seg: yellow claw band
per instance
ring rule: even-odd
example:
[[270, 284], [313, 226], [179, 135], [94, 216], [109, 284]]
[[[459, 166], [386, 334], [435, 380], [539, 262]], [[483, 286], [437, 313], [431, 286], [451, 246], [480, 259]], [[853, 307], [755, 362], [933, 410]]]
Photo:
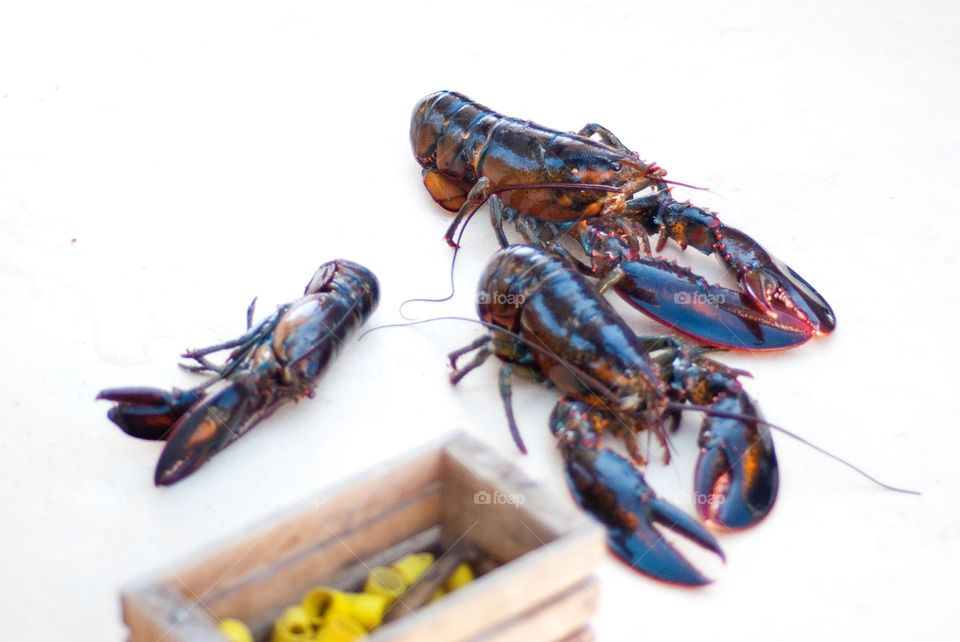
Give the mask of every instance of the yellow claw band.
[[370, 594], [381, 595], [389, 598], [391, 603], [401, 596], [408, 586], [403, 577], [397, 570], [387, 567], [376, 567], [368, 574], [363, 591]]
[[473, 581], [476, 577], [471, 565], [464, 563], [456, 567], [448, 579], [444, 583], [444, 587], [448, 592], [453, 591]]
[[250, 630], [245, 623], [239, 620], [231, 618], [228, 618], [221, 621], [218, 626], [222, 634], [231, 642], [255, 642]]
[[325, 625], [328, 618], [341, 616], [351, 618], [368, 630], [375, 628], [380, 622], [391, 602], [387, 596], [364, 593], [347, 593], [324, 587], [317, 587], [309, 592], [304, 598], [302, 604], [310, 622], [320, 626]]
[[311, 640], [313, 631], [311, 626], [311, 622], [304, 608], [300, 606], [292, 606], [287, 608], [275, 622], [271, 642], [307, 642]]
[[[313, 588], [303, 598], [301, 605], [288, 607], [275, 622], [271, 642], [351, 642], [364, 636], [380, 624], [388, 608], [435, 563], [435, 555], [425, 552], [407, 555], [390, 567], [376, 567], [366, 577], [363, 593], [352, 593], [321, 586]], [[453, 572], [442, 587], [435, 590], [430, 601], [435, 601], [448, 592], [473, 580], [475, 575], [469, 565], [461, 564]], [[220, 628], [231, 642], [254, 642], [248, 628], [238, 620], [224, 620]]]
[[324, 625], [319, 630], [313, 639], [313, 642], [352, 642], [366, 635], [367, 631], [359, 622], [349, 616], [339, 615], [332, 615], [326, 618]]
[[414, 583], [432, 566], [435, 561], [434, 555], [426, 552], [416, 553], [405, 556], [391, 566], [401, 575], [408, 586]]

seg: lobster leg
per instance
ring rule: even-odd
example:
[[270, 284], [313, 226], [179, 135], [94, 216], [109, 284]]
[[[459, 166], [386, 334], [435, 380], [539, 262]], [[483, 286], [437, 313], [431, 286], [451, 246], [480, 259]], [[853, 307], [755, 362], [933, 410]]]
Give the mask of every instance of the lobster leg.
[[[491, 335], [486, 335], [460, 349], [454, 351], [449, 354], [448, 358], [452, 371], [450, 377], [451, 383], [455, 385], [470, 372], [484, 363], [493, 353], [490, 345], [492, 341]], [[501, 366], [499, 377], [499, 392], [507, 419], [510, 432], [515, 443], [522, 454], [527, 454], [527, 450], [519, 431], [513, 410], [512, 401], [512, 386], [511, 381], [516, 365], [505, 361]], [[457, 365], [457, 358], [474, 350], [478, 350], [472, 360], [465, 366], [460, 369]]]
[[[212, 371], [225, 378], [240, 365], [253, 348], [275, 329], [280, 319], [289, 308], [289, 304], [279, 306], [275, 312], [255, 326], [251, 328], [251, 318], [253, 314], [256, 297], [247, 308], [247, 331], [242, 335], [230, 340], [202, 348], [188, 350], [181, 354], [182, 358], [192, 359], [200, 364], [199, 371]], [[208, 355], [225, 350], [234, 348], [223, 367], [218, 368], [203, 358]], [[188, 371], [194, 368], [187, 366]]]
[[633, 154], [635, 153], [624, 145], [615, 134], [608, 129], [596, 123], [588, 123], [577, 132], [577, 135], [588, 138], [596, 134], [602, 143], [618, 151], [628, 154]]
[[664, 196], [658, 199], [638, 199], [628, 202], [627, 209], [640, 217], [642, 223], [649, 233], [658, 232], [660, 236], [656, 250], [661, 251], [668, 237], [672, 239], [684, 250], [689, 245], [708, 256], [716, 252], [720, 260], [735, 273], [748, 302], [759, 312], [777, 321], [789, 315], [806, 327], [809, 334], [826, 335], [836, 327], [835, 315], [827, 302], [811, 285], [788, 266], [765, 250], [759, 243], [737, 229], [724, 225], [714, 212]]
[[504, 232], [503, 225], [507, 222], [512, 223], [527, 244], [543, 248], [562, 255], [574, 264], [585, 265], [580, 261], [573, 258], [559, 242], [569, 230], [571, 225], [544, 221], [533, 217], [525, 216], [515, 209], [503, 206], [502, 201], [497, 195], [490, 197], [491, 223], [502, 249], [510, 244]]
[[514, 442], [522, 454], [527, 454], [527, 449], [520, 434], [514, 414], [512, 403], [512, 386], [511, 379], [514, 373], [514, 366], [509, 363], [502, 363], [499, 376], [499, 393], [504, 406], [510, 432]]
[[490, 182], [486, 177], [480, 177], [467, 194], [465, 199], [447, 230], [444, 237], [449, 246], [456, 248], [457, 244], [454, 237], [462, 222], [474, 214], [490, 197], [493, 194]]
[[504, 220], [513, 222], [515, 228], [527, 244], [547, 249], [562, 257], [582, 274], [590, 277], [593, 273], [592, 268], [570, 252], [561, 242], [563, 236], [569, 232], [570, 226], [542, 221], [533, 217], [522, 216], [519, 212], [511, 208], [505, 208]]
[[490, 198], [490, 210], [491, 224], [501, 248], [505, 248], [510, 244], [506, 236], [503, 228], [504, 220], [504, 208], [501, 199], [495, 195]]
[[194, 364], [187, 364], [183, 363], [177, 364], [183, 369], [189, 372], [198, 374], [209, 373], [222, 377], [224, 368], [216, 364], [202, 356], [194, 356], [193, 359], [198, 363]]
[[[242, 335], [233, 339], [209, 346], [185, 351], [181, 356], [185, 358], [195, 358], [204, 356], [232, 348], [234, 348], [255, 342], [259, 337], [259, 333], [260, 327], [251, 330], [248, 324], [248, 330]], [[248, 307], [248, 313], [250, 312]]]
[[655, 523], [665, 527], [724, 558], [723, 553], [715, 539], [701, 524], [678, 508], [659, 498], [646, 482], [642, 474], [630, 461], [611, 450], [599, 447], [599, 438], [594, 428], [597, 417], [603, 414], [580, 402], [563, 399], [556, 406], [550, 420], [551, 431], [557, 436], [563, 457], [568, 484], [576, 500], [608, 529], [608, 544], [615, 554], [636, 570], [655, 578], [683, 585], [698, 586], [711, 582], [655, 529]]
[[[491, 340], [489, 335], [484, 335], [473, 342], [462, 348], [456, 350], [448, 354], [448, 362], [451, 368], [450, 382], [454, 385], [458, 384], [460, 380], [472, 371], [483, 364], [488, 359], [491, 354], [490, 344]], [[477, 349], [477, 351], [470, 363], [463, 367], [459, 367], [457, 362], [460, 357]]]

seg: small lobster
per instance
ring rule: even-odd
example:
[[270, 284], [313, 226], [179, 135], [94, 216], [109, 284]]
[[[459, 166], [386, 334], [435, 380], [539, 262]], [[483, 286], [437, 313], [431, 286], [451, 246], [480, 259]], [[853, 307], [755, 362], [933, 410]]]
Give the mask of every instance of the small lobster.
[[[301, 298], [283, 305], [256, 326], [252, 326], [253, 304], [247, 311], [247, 333], [235, 339], [202, 349], [187, 351], [182, 356], [197, 362], [184, 368], [196, 372], [210, 372], [213, 376], [206, 383], [189, 390], [165, 390], [143, 387], [114, 388], [101, 391], [96, 398], [117, 402], [108, 412], [108, 418], [132, 437], [167, 442], [156, 467], [155, 480], [156, 485], [170, 485], [182, 479], [255, 426], [284, 402], [312, 395], [316, 382], [339, 352], [343, 342], [367, 320], [379, 302], [379, 285], [377, 279], [366, 267], [341, 259], [322, 264], [308, 284]], [[207, 355], [233, 348], [222, 367], [207, 360]]]
[[[458, 213], [444, 236], [453, 247], [459, 226], [489, 200], [494, 227], [502, 248], [508, 245], [502, 223], [512, 221], [527, 243], [567, 254], [583, 272], [601, 278], [602, 291], [610, 287], [641, 312], [704, 344], [736, 350], [771, 350], [788, 348], [832, 331], [836, 323], [832, 309], [810, 284], [747, 235], [722, 223], [712, 211], [672, 199], [665, 169], [644, 162], [609, 130], [591, 123], [575, 134], [560, 132], [527, 121], [503, 116], [457, 93], [441, 90], [422, 99], [414, 109], [410, 134], [414, 155], [423, 169], [423, 183], [438, 205]], [[657, 252], [672, 238], [682, 249], [691, 246], [707, 255], [716, 254], [738, 279], [740, 292], [712, 284], [691, 271], [653, 255], [648, 235], [658, 233]], [[590, 264], [574, 259], [559, 241], [569, 234], [576, 238]]]
[[[610, 548], [630, 566], [653, 577], [680, 584], [701, 585], [709, 581], [653, 527], [657, 522], [722, 557], [719, 545], [708, 530], [677, 507], [657, 497], [633, 462], [600, 445], [603, 435], [619, 435], [634, 463], [645, 463], [636, 441], [639, 433], [650, 430], [664, 447], [664, 462], [669, 461], [668, 437], [677, 427], [685, 402], [706, 413], [698, 438], [701, 449], [694, 478], [698, 514], [707, 524], [722, 529], [741, 529], [757, 523], [771, 510], [778, 492], [779, 474], [772, 436], [758, 408], [736, 379], [742, 373], [703, 356], [703, 351], [670, 337], [637, 337], [590, 282], [561, 257], [532, 246], [514, 245], [498, 251], [479, 280], [478, 314], [490, 333], [449, 355], [454, 385], [493, 354], [502, 360], [498, 385], [512, 436], [522, 452], [526, 452], [512, 410], [511, 378], [516, 373], [557, 387], [564, 395], [550, 417], [550, 428], [559, 441], [569, 485], [577, 501], [607, 527]], [[471, 362], [458, 368], [458, 358], [476, 350]]]

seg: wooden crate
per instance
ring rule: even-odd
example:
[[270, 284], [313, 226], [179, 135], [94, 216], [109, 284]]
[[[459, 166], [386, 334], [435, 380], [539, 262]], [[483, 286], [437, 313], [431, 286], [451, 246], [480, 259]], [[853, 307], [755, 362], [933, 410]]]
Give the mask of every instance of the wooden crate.
[[496, 568], [446, 597], [382, 626], [364, 639], [370, 642], [549, 641], [589, 639], [588, 620], [595, 608], [598, 587], [591, 574], [606, 550], [602, 528], [530, 479], [483, 444], [463, 434], [457, 434], [365, 474], [212, 548], [190, 560], [154, 575], [121, 592], [122, 609], [132, 642], [180, 642], [223, 641], [215, 624], [220, 618], [237, 617], [250, 625], [257, 640], [268, 640], [273, 620], [288, 604], [296, 603], [312, 586], [325, 585], [348, 589], [361, 583], [369, 568], [391, 563], [409, 552], [430, 549], [446, 551], [455, 544], [475, 546]]

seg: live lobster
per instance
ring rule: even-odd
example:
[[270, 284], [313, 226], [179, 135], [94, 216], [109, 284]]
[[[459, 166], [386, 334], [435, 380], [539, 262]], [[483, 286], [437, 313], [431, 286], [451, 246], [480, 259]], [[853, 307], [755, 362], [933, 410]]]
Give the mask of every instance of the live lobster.
[[[345, 340], [365, 322], [378, 305], [380, 284], [367, 268], [341, 258], [321, 265], [310, 280], [302, 297], [281, 306], [263, 321], [251, 327], [252, 307], [248, 310], [248, 331], [236, 339], [202, 349], [186, 351], [182, 356], [197, 362], [187, 369], [212, 374], [208, 381], [190, 390], [166, 390], [144, 387], [127, 387], [102, 390], [96, 398], [116, 402], [107, 416], [126, 433], [137, 438], [167, 441], [156, 467], [154, 480], [157, 485], [171, 485], [192, 473], [211, 457], [241, 437], [285, 402], [312, 395], [316, 382], [339, 352]], [[233, 349], [223, 366], [212, 364], [206, 356], [226, 349]]]
[[[438, 205], [457, 213], [444, 238], [455, 247], [458, 227], [488, 201], [500, 246], [508, 245], [502, 224], [512, 221], [528, 243], [566, 254], [582, 271], [601, 279], [602, 289], [610, 287], [637, 309], [703, 344], [738, 350], [774, 350], [792, 347], [832, 331], [837, 323], [830, 305], [809, 283], [743, 232], [723, 224], [712, 211], [673, 199], [664, 168], [643, 161], [611, 132], [598, 124], [588, 124], [576, 133], [567, 133], [499, 114], [455, 92], [441, 91], [425, 96], [414, 109], [410, 133], [414, 156], [422, 167], [423, 183]], [[682, 249], [691, 246], [707, 255], [716, 254], [738, 279], [739, 292], [708, 283], [705, 279], [654, 254], [647, 235], [659, 234], [656, 253], [672, 238]], [[587, 259], [586, 264], [568, 253], [561, 240], [574, 237]]]
[[[578, 502], [608, 527], [610, 548], [630, 566], [651, 576], [678, 584], [701, 585], [709, 581], [654, 528], [656, 522], [723, 556], [715, 538], [701, 524], [655, 494], [636, 465], [646, 462], [637, 442], [639, 434], [649, 430], [663, 446], [664, 461], [669, 461], [668, 439], [677, 428], [685, 402], [706, 413], [698, 437], [701, 450], [694, 477], [695, 506], [704, 522], [721, 529], [739, 529], [754, 525], [772, 510], [779, 487], [779, 474], [773, 440], [757, 406], [737, 380], [741, 372], [704, 356], [704, 350], [671, 337], [637, 337], [590, 282], [559, 256], [531, 246], [510, 246], [495, 255], [480, 278], [477, 313], [490, 332], [449, 356], [454, 384], [494, 354], [501, 359], [500, 393], [512, 435], [520, 450], [526, 452], [512, 410], [511, 379], [516, 373], [557, 387], [563, 395], [550, 418], [550, 428], [559, 440], [569, 484]], [[602, 438], [609, 435], [621, 437], [633, 462], [602, 446]], [[476, 350], [471, 362], [461, 367], [457, 360]]]

